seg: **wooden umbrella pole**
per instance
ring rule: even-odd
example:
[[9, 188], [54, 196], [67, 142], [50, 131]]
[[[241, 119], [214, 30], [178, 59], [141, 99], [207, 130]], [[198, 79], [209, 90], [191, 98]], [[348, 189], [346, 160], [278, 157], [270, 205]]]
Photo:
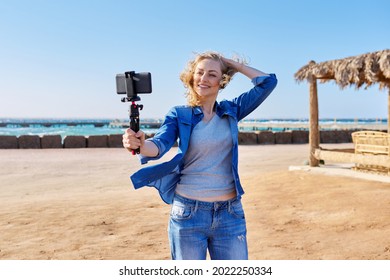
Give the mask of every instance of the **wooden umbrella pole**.
[[314, 167], [315, 166], [319, 166], [319, 160], [315, 156], [315, 150], [319, 148], [319, 142], [320, 144], [319, 137], [320, 136], [319, 129], [319, 119], [318, 100], [317, 85], [317, 81], [315, 77], [311, 75], [310, 80], [310, 95], [309, 99], [310, 107], [310, 114], [309, 125], [310, 123], [309, 137], [310, 151], [309, 162], [310, 166]]
[[388, 88], [389, 92], [388, 93], [388, 110], [387, 125], [387, 133], [390, 133], [390, 85]]

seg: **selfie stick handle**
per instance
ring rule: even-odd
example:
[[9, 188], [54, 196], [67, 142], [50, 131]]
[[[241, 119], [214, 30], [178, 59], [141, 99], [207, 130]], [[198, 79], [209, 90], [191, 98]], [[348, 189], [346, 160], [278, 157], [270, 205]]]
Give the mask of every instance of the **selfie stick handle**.
[[[139, 116], [139, 109], [141, 110], [143, 109], [143, 105], [139, 105], [134, 102], [136, 101], [132, 101], [132, 103], [130, 106], [130, 127], [133, 131], [137, 133], [139, 130], [139, 125], [140, 121]], [[140, 152], [140, 148], [136, 148], [138, 149], [132, 149], [132, 153], [133, 155], [141, 153]]]

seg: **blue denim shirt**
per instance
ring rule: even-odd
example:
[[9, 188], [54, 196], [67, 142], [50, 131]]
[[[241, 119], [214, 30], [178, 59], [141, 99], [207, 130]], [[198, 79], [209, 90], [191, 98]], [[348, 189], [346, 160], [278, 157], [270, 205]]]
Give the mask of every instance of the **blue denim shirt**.
[[[178, 140], [178, 149], [177, 153], [170, 161], [143, 168], [133, 174], [130, 177], [135, 189], [146, 186], [155, 187], [158, 191], [163, 201], [168, 204], [172, 204], [176, 186], [180, 179], [180, 175], [183, 165], [183, 159], [188, 147], [191, 134], [193, 128], [203, 117], [203, 113], [200, 107], [176, 106], [168, 112], [163, 123], [153, 138], [148, 139], [148, 141], [153, 141], [159, 149], [159, 155], [153, 158], [149, 157], [140, 156], [141, 163], [144, 164], [151, 160], [160, 159]], [[228, 116], [233, 142], [232, 155], [232, 171], [235, 182], [237, 196], [243, 195], [244, 191], [241, 185], [238, 172], [238, 122], [248, 115], [254, 110], [266, 99], [276, 86], [277, 82], [275, 74], [271, 74], [268, 76], [260, 76], [253, 79], [252, 83], [256, 86], [231, 101], [224, 100], [216, 104], [216, 113], [219, 117]]]

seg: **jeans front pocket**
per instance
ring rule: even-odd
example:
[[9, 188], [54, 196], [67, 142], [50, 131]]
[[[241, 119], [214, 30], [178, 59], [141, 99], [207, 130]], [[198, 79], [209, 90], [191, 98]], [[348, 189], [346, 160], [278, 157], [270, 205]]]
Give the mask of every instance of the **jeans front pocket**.
[[177, 220], [186, 220], [191, 218], [193, 213], [193, 206], [187, 205], [179, 201], [174, 201], [172, 205], [170, 215], [172, 219]]
[[235, 217], [241, 219], [245, 219], [245, 215], [244, 210], [242, 205], [241, 200], [237, 200], [233, 202], [230, 205], [229, 209], [229, 213]]

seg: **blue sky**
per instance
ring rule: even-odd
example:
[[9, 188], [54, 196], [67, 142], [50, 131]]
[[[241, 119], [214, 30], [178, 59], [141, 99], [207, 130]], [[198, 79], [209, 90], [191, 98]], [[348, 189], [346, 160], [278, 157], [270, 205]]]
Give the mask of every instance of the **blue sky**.
[[[286, 1], [241, 0], [237, 1], [215, 0], [132, 1], [116, 0], [107, 1], [65, 0], [52, 1], [0, 0], [0, 118], [128, 118], [128, 105], [120, 102], [120, 96], [116, 95], [115, 75], [129, 70], [152, 73], [153, 94], [141, 96], [144, 109], [141, 113], [141, 118], [163, 117], [172, 106], [185, 103], [184, 90], [178, 76], [195, 52], [215, 50], [229, 57], [238, 54], [247, 58], [252, 66], [278, 76], [279, 84], [272, 94], [250, 117], [257, 118], [307, 118], [309, 110], [308, 102], [308, 83], [297, 83], [294, 79], [294, 73], [311, 59], [319, 62], [390, 48], [390, 0], [352, 1], [331, 0], [325, 1], [306, 0]], [[366, 90], [350, 88], [341, 90], [332, 82], [318, 85], [319, 92], [320, 118], [387, 118], [387, 92], [374, 86]], [[220, 93], [219, 100], [233, 98], [252, 86], [247, 78], [237, 75], [228, 87]]]

